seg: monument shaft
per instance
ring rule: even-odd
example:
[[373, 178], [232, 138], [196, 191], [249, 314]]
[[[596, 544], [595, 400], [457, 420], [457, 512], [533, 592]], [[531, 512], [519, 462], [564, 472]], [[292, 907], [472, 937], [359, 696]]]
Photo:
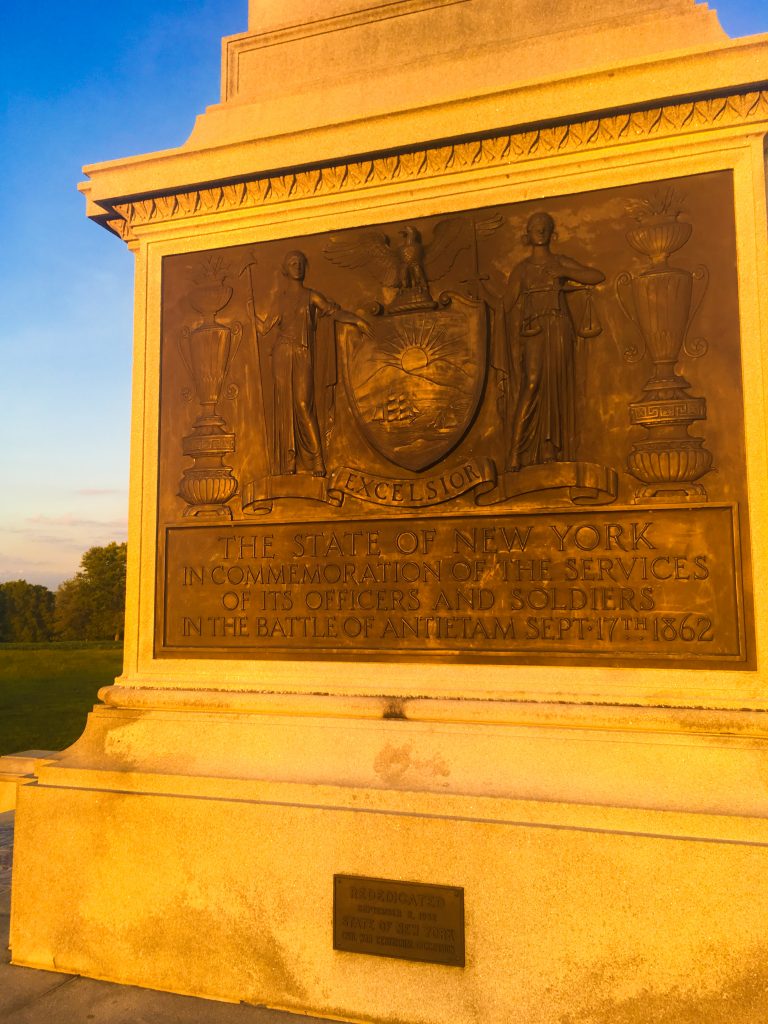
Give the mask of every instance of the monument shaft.
[[378, 4], [337, 0], [319, 22], [305, 3], [283, 7], [252, 0], [249, 32], [224, 41], [223, 101], [202, 116], [180, 149], [87, 168], [87, 211], [136, 252], [136, 326], [128, 603], [124, 672], [93, 710], [82, 738], [19, 790], [11, 943], [14, 962], [180, 992], [381, 1024], [650, 1020], [683, 1017], [721, 1024], [736, 1005], [765, 1016], [764, 955], [768, 670], [765, 659], [768, 498], [763, 381], [768, 325], [764, 138], [768, 128], [767, 37], [728, 41], [710, 10], [686, 0], [621, 5], [605, 0], [589, 16], [565, 3], [558, 22], [523, 3], [513, 19], [502, 0]]

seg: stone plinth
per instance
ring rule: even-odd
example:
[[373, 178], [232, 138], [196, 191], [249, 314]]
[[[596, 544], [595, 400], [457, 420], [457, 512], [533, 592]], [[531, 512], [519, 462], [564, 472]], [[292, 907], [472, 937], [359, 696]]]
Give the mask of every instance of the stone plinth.
[[132, 477], [125, 668], [74, 745], [20, 788], [11, 941], [14, 962], [196, 995], [384, 1024], [603, 1022], [694, 1019], [711, 1024], [766, 1015], [763, 946], [768, 684], [765, 656], [766, 515], [764, 361], [768, 338], [763, 266], [767, 266], [764, 143], [768, 122], [767, 37], [727, 41], [707, 6], [685, 2], [545, 8], [477, 0], [377, 4], [347, 1], [325, 7], [250, 3], [249, 32], [224, 41], [223, 102], [206, 110], [183, 148], [88, 167], [87, 209], [137, 254]]
[[35, 770], [42, 762], [58, 758], [58, 752], [31, 750], [0, 757], [0, 813], [14, 810], [16, 801], [16, 795], [18, 784], [23, 781], [34, 777]]

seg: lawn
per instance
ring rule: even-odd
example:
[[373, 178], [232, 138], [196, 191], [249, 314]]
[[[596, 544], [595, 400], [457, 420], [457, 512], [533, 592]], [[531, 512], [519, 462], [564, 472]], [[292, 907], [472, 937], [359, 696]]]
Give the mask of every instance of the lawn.
[[71, 744], [82, 733], [88, 712], [97, 701], [97, 692], [100, 687], [111, 684], [122, 669], [122, 645], [118, 643], [80, 643], [61, 642], [46, 644], [0, 644], [0, 755], [30, 749], [59, 750]]

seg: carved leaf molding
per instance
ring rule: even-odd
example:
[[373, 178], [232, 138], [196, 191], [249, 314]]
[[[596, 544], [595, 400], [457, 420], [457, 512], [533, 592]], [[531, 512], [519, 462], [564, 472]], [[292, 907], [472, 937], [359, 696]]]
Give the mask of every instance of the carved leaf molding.
[[326, 166], [189, 191], [166, 194], [114, 205], [117, 216], [106, 221], [106, 226], [126, 242], [136, 241], [133, 226], [222, 211], [260, 206], [268, 203], [357, 190], [393, 181], [399, 182], [493, 166], [510, 166], [549, 155], [607, 147], [636, 140], [768, 120], [768, 89], [615, 114], [573, 123], [497, 134], [491, 137], [444, 145], [428, 146], [408, 152], [358, 160], [342, 161]]

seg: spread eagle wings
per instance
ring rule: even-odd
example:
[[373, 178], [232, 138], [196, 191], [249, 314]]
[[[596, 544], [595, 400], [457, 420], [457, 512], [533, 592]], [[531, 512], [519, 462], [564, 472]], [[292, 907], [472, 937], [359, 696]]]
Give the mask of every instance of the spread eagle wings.
[[440, 221], [434, 226], [431, 242], [424, 247], [424, 269], [428, 280], [438, 280], [447, 274], [454, 264], [459, 253], [471, 245], [471, 225], [466, 219], [459, 217], [450, 217]]
[[326, 258], [337, 265], [348, 268], [364, 267], [386, 287], [396, 287], [399, 280], [400, 257], [397, 250], [392, 248], [389, 239], [384, 233], [372, 231], [350, 238], [330, 238], [323, 251]]
[[[403, 261], [399, 248], [393, 246], [387, 235], [381, 232], [371, 231], [352, 238], [331, 238], [324, 248], [324, 254], [333, 264], [349, 268], [363, 267], [379, 280], [384, 287], [397, 287], [400, 280], [400, 271]], [[459, 252], [471, 245], [471, 225], [462, 217], [451, 217], [439, 221], [434, 227], [431, 242], [423, 247], [423, 266], [428, 279], [437, 280], [444, 276], [452, 267]]]

